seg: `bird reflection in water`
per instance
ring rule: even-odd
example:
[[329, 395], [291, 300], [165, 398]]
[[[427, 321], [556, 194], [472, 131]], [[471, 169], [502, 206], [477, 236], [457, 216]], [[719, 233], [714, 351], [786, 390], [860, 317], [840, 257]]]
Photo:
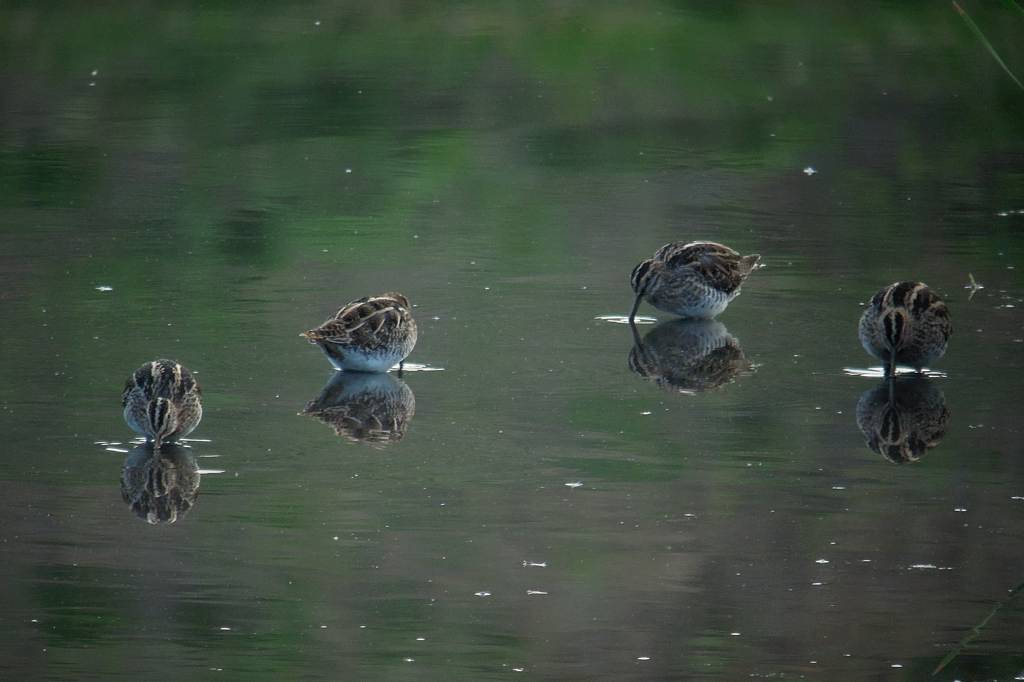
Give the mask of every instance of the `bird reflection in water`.
[[363, 442], [379, 447], [385, 446], [402, 440], [415, 413], [415, 398], [412, 390], [405, 382], [390, 374], [340, 371], [335, 373], [316, 398], [308, 403], [301, 414], [312, 416], [333, 428], [336, 434], [354, 442]]
[[717, 388], [732, 381], [739, 375], [752, 372], [753, 366], [744, 354], [736, 338], [732, 336], [720, 321], [700, 319], [682, 319], [660, 323], [641, 339], [635, 325], [630, 325], [635, 343], [629, 354], [629, 366], [632, 371], [667, 390], [688, 393], [694, 393]]
[[865, 438], [869, 448], [892, 462], [900, 464], [917, 461], [930, 449], [938, 445], [944, 436], [951, 418], [943, 393], [934, 383], [924, 376], [904, 377], [892, 377], [884, 381], [875, 388], [864, 392], [859, 399], [856, 412], [857, 423]]
[[151, 524], [171, 524], [184, 516], [194, 506], [198, 493], [201, 475], [195, 456], [186, 447], [165, 444], [156, 452], [150, 445], [139, 445], [130, 452], [123, 465], [121, 475], [121, 491], [123, 500], [137, 516]]

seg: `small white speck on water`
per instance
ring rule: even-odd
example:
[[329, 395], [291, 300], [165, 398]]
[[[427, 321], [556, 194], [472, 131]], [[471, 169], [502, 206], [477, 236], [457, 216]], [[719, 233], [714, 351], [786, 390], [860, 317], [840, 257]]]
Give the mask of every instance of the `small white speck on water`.
[[99, 76], [98, 75], [99, 72], [98, 69], [93, 69], [90, 74], [93, 77]]
[[322, 624], [318, 627], [320, 627], [320, 629], [327, 629], [327, 625], [326, 624]]
[[113, 287], [108, 285], [99, 285], [95, 287], [95, 290], [101, 292], [108, 292], [113, 291]]
[[529, 596], [540, 595], [548, 595], [548, 591], [537, 590], [531, 589], [527, 589], [525, 593]]
[[339, 536], [336, 535], [331, 538], [335, 541], [337, 541], [339, 540]]
[[643, 411], [642, 410], [641, 415], [647, 416], [652, 414], [652, 412], [650, 411]]
[[816, 174], [818, 172], [815, 168], [811, 166], [808, 166], [803, 169], [803, 173], [808, 176], [812, 176]]
[[846, 490], [846, 486], [839, 485], [835, 485], [830, 489], [839, 491], [840, 490]]
[[1024, 496], [1011, 496], [1010, 500], [1024, 501]]
[[812, 586], [821, 586], [824, 584], [821, 582], [816, 581], [811, 583]]
[[954, 512], [963, 513], [963, 512], [967, 512], [967, 508], [959, 507], [953, 509]]
[[647, 661], [651, 660], [651, 657], [647, 656], [640, 656], [635, 660], [642, 661]]
[[815, 563], [820, 564], [827, 564], [831, 562], [828, 559], [820, 558], [815, 561]]
[[474, 596], [481, 597], [490, 597], [492, 593], [488, 591], [479, 591], [474, 593]]
[[359, 628], [361, 629], [365, 629], [368, 627], [365, 625], [360, 625]]
[[903, 668], [903, 665], [901, 664], [895, 663], [890, 665], [891, 668]]
[[514, 667], [511, 669], [515, 672], [524, 672], [525, 668], [521, 667]]
[[405, 662], [410, 663], [415, 661], [415, 659], [411, 657], [406, 657], [402, 660]]
[[314, 23], [315, 26], [319, 26], [321, 25], [321, 21], [320, 20], [316, 20]]
[[346, 174], [351, 174], [352, 172], [352, 168], [346, 168], [345, 171]]
[[913, 564], [908, 568], [919, 570], [933, 570], [937, 569], [937, 566], [933, 564]]
[[218, 629], [221, 631], [231, 631], [231, 628], [229, 627], [223, 626]]
[[730, 635], [733, 636], [739, 636], [742, 634], [739, 632], [731, 632]]
[[524, 567], [547, 567], [547, 561], [542, 562], [538, 562], [523, 560], [521, 565]]
[[425, 641], [426, 639], [425, 637], [419, 636], [421, 637], [416, 637], [416, 641]]
[[583, 486], [583, 482], [581, 481], [575, 481], [571, 482], [566, 482], [564, 485], [567, 487], [575, 489]]

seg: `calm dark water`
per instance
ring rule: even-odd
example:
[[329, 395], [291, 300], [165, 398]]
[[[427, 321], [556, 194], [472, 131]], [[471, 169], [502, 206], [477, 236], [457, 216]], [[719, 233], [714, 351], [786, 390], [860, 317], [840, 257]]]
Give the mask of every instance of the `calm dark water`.
[[[859, 3], [855, 6], [669, 3], [309, 4], [148, 3], [122, 8], [12, 2], [0, 9], [0, 418], [1, 676], [5, 679], [721, 679], [922, 680], [1014, 679], [1024, 666], [1024, 465], [1020, 416], [1024, 337], [1024, 96], [947, 3]], [[880, 286], [905, 278], [923, 279], [948, 299], [956, 330], [939, 375], [899, 384], [905, 419], [931, 419], [924, 456], [899, 466], [867, 447], [878, 385], [855, 335], [862, 306]], [[659, 318], [637, 331], [596, 317], [628, 313], [632, 265], [669, 240], [716, 239], [764, 260], [718, 324], [700, 329]], [[394, 288], [414, 300], [421, 335], [411, 361], [444, 371], [411, 371], [369, 387], [334, 384], [327, 360], [297, 336], [350, 299]], [[191, 444], [162, 469], [179, 506], [161, 511], [132, 491], [153, 464], [135, 452], [118, 403], [123, 380], [140, 363], [166, 355], [194, 369], [204, 389], [206, 415]], [[321, 396], [349, 396], [364, 390], [390, 391], [397, 411], [390, 443], [353, 442], [339, 421], [302, 413]], [[1024, 20], [1007, 4], [962, 3], [1010, 67], [1024, 73]], [[698, 338], [715, 348], [713, 359], [679, 355]]]

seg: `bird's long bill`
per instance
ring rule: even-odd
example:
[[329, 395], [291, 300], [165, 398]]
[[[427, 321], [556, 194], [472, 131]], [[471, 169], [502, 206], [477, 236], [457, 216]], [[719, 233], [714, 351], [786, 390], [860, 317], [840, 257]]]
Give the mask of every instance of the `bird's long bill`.
[[629, 319], [630, 324], [633, 324], [635, 316], [642, 299], [642, 294], [638, 294], [636, 298], [630, 314]]
[[631, 331], [633, 337], [634, 345], [638, 347], [642, 346], [642, 344], [638, 329], [633, 321], [632, 316], [629, 321], [629, 324]]

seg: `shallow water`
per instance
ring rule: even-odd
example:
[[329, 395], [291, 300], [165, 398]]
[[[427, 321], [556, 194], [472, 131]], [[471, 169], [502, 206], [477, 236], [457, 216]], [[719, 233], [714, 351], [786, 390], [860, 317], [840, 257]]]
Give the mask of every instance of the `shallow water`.
[[[14, 4], [0, 8], [0, 311], [4, 316], [0, 393], [2, 526], [0, 676], [6, 679], [504, 679], [925, 679], [1010, 679], [1024, 670], [1024, 492], [1020, 404], [1024, 359], [1024, 97], [951, 7], [860, 3], [854, 8], [636, 2], [482, 6], [379, 3], [373, 7], [155, 4], [119, 10]], [[935, 373], [901, 389], [900, 416], [928, 443], [902, 466], [868, 447], [881, 382], [855, 336], [860, 309], [879, 287], [902, 278], [924, 279], [949, 301], [956, 332]], [[714, 326], [681, 325], [643, 304], [636, 335], [620, 320], [631, 308], [630, 269], [672, 239], [713, 239], [762, 256], [763, 264]], [[352, 298], [390, 289], [413, 300], [421, 338], [402, 376], [340, 387], [323, 355], [296, 336]], [[205, 418], [170, 469], [138, 460], [118, 402], [124, 379], [142, 362], [166, 355], [194, 369], [204, 390]], [[1019, 22], [1006, 5], [965, 5], [1009, 66], [1024, 71]], [[151, 524], [132, 483], [144, 468], [189, 506]], [[371, 423], [353, 394], [386, 401], [386, 418]]]

